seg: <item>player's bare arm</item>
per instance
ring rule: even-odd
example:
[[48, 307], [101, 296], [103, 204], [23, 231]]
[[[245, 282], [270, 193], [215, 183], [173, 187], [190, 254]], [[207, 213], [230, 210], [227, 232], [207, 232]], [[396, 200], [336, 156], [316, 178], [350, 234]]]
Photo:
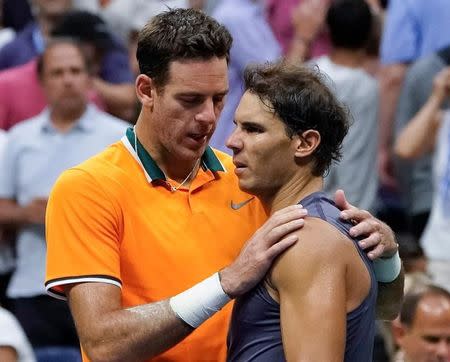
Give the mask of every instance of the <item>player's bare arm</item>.
[[[178, 317], [171, 307], [168, 300], [124, 309], [121, 303], [121, 289], [117, 286], [100, 283], [81, 283], [70, 286], [66, 286], [65, 290], [80, 339], [82, 347], [92, 361], [130, 361], [147, 359], [158, 355], [178, 343], [195, 329]], [[232, 264], [221, 271], [224, 291], [233, 297], [241, 295], [253, 287], [266, 273], [274, 258], [297, 241], [298, 236], [290, 234], [304, 225], [302, 218], [306, 213], [298, 206], [291, 206], [276, 213], [262, 226], [246, 244], [238, 257]]]
[[[358, 237], [363, 236], [359, 244], [363, 249], [368, 250], [368, 256], [372, 259], [393, 257], [398, 251], [398, 245], [396, 242], [395, 236], [392, 230], [389, 226], [373, 216], [367, 211], [359, 209], [348, 203], [342, 190], [337, 190], [335, 198], [335, 202], [342, 211], [341, 215], [345, 220], [354, 220], [357, 224], [349, 230], [353, 237]], [[398, 276], [391, 283], [385, 283], [379, 282], [379, 288], [377, 302], [377, 318], [385, 320], [394, 320], [399, 314], [403, 299], [404, 270], [401, 270]]]
[[[321, 220], [313, 218], [308, 218], [304, 228], [298, 232], [302, 242], [295, 245], [282, 255], [276, 262], [271, 272], [270, 283], [276, 289], [275, 296], [280, 303], [283, 348], [288, 361], [342, 361], [344, 357], [346, 329], [346, 316], [348, 312], [356, 308], [368, 294], [370, 286], [370, 277], [352, 242], [341, 234], [332, 226]], [[350, 278], [351, 272], [359, 274], [359, 281], [355, 283]]]

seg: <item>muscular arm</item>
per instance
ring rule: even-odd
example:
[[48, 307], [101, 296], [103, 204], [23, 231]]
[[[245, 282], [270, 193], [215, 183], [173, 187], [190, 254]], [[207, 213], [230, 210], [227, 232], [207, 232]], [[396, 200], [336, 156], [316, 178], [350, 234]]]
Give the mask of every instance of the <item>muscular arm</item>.
[[[342, 210], [341, 217], [346, 220], [352, 220], [357, 223], [350, 231], [351, 235], [355, 237], [365, 236], [360, 242], [360, 246], [364, 249], [370, 250], [368, 253], [369, 258], [374, 259], [382, 257], [390, 257], [398, 251], [398, 245], [396, 242], [395, 236], [392, 230], [389, 226], [373, 216], [368, 212], [357, 208], [348, 203], [342, 190], [337, 190], [335, 197], [336, 205]], [[402, 270], [397, 278], [392, 283], [378, 283], [379, 288], [377, 302], [377, 316], [379, 319], [392, 320], [396, 318], [400, 310], [403, 299], [404, 272]]]
[[177, 317], [170, 307], [168, 300], [126, 309], [122, 309], [121, 300], [121, 289], [115, 286], [99, 283], [82, 283], [65, 289], [73, 317], [75, 321], [81, 344], [89, 357], [93, 361], [131, 361], [148, 359], [161, 353], [179, 342], [192, 332], [193, 328], [189, 326]]
[[377, 306], [376, 310], [377, 314], [377, 319], [391, 321], [395, 319], [399, 315], [401, 308], [403, 300], [404, 284], [404, 273], [403, 268], [400, 274], [393, 282], [389, 283], [384, 283], [378, 282], [378, 287]]
[[279, 295], [281, 324], [284, 351], [288, 361], [342, 361], [344, 357], [346, 328], [346, 286], [345, 277], [346, 273], [345, 254], [341, 248], [343, 244], [339, 238], [336, 241], [336, 233], [329, 231], [323, 221], [311, 218], [306, 221], [304, 229], [298, 233], [302, 241], [283, 254], [275, 264], [271, 274], [271, 281]]

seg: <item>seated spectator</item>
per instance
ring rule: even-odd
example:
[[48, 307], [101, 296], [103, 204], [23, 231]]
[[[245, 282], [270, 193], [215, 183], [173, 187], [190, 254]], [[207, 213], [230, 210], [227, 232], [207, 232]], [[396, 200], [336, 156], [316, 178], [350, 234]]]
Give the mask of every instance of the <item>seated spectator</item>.
[[72, 0], [55, 0], [51, 1], [39, 0], [32, 0], [36, 15], [36, 21], [31, 23], [10, 42], [0, 50], [0, 69], [9, 68], [27, 63], [43, 52], [45, 48], [45, 44], [55, 31], [55, 35], [74, 37], [86, 43], [93, 61], [96, 66], [93, 81], [93, 87], [99, 93], [107, 108], [108, 112], [119, 117], [127, 119], [131, 118], [135, 101], [133, 79], [130, 69], [126, 49], [116, 38], [109, 33], [104, 22], [97, 16], [84, 12], [75, 12], [68, 14], [72, 7]]
[[5, 362], [34, 362], [35, 360], [32, 349], [27, 338], [16, 318], [8, 311], [0, 306], [0, 361]]
[[[78, 341], [69, 310], [66, 304], [45, 295], [44, 283], [46, 248], [44, 225], [45, 212], [48, 194], [57, 178], [62, 171], [79, 163], [99, 152], [108, 145], [116, 141], [124, 134], [127, 124], [100, 111], [95, 107], [88, 104], [87, 95], [91, 80], [89, 74], [87, 62], [79, 45], [73, 41], [66, 39], [56, 39], [49, 43], [43, 55], [39, 58], [37, 68], [48, 103], [48, 107], [36, 117], [18, 124], [10, 130], [7, 136], [7, 150], [0, 162], [0, 226], [17, 229], [17, 264], [6, 293], [11, 300], [12, 310], [22, 325], [37, 354], [43, 349], [50, 347], [71, 346], [73, 351], [78, 349]], [[66, 361], [65, 356], [60, 356], [59, 361]]]
[[356, 0], [337, 0], [329, 8], [326, 19], [329, 28], [332, 45], [331, 54], [313, 60], [320, 70], [328, 75], [333, 83], [331, 86], [340, 101], [346, 105], [352, 117], [353, 122], [343, 143], [342, 159], [339, 164], [333, 164], [324, 182], [324, 188], [331, 196], [338, 188], [343, 188], [349, 201], [361, 208], [374, 210], [377, 190], [377, 170], [373, 167], [376, 163], [377, 132], [378, 88], [377, 82], [363, 68], [366, 57], [366, 47], [372, 28], [373, 19], [368, 5], [364, 2]]
[[421, 243], [428, 259], [428, 270], [433, 279], [433, 283], [443, 287], [450, 291], [450, 198], [450, 111], [441, 111], [444, 100], [450, 96], [450, 66], [439, 72], [435, 78], [432, 92], [428, 100], [422, 108], [413, 118], [401, 132], [395, 143], [395, 151], [398, 156], [407, 159], [415, 159], [435, 149], [433, 169], [433, 175], [434, 193], [430, 217], [421, 239]]
[[55, 0], [51, 1], [41, 0], [31, 0], [31, 4], [33, 8], [35, 17], [35, 21], [30, 22], [22, 31], [18, 33], [14, 40], [4, 46], [0, 51], [0, 70], [24, 64], [28, 62], [44, 51], [46, 40], [50, 37], [51, 31], [60, 18], [72, 7], [72, 0]]
[[53, 36], [74, 38], [80, 41], [88, 58], [89, 63], [91, 63], [93, 76], [92, 81], [93, 89], [98, 93], [105, 104], [108, 112], [120, 118], [130, 120], [134, 113], [134, 107], [136, 99], [134, 88], [134, 80], [130, 68], [127, 51], [124, 45], [107, 30], [105, 22], [98, 16], [84, 11], [73, 11], [66, 14], [56, 27], [52, 31]]
[[396, 320], [393, 324], [393, 333], [400, 350], [394, 360], [396, 362], [411, 362], [440, 361], [445, 362], [450, 361], [450, 292], [436, 286], [427, 286], [411, 292], [405, 296], [399, 320]]
[[[22, 121], [35, 116], [44, 110], [47, 105], [46, 97], [39, 78], [37, 67], [37, 58], [24, 65], [5, 70], [0, 72], [0, 129], [7, 130]], [[91, 88], [89, 94], [89, 100], [95, 104], [99, 108], [105, 110], [105, 105], [96, 91]]]

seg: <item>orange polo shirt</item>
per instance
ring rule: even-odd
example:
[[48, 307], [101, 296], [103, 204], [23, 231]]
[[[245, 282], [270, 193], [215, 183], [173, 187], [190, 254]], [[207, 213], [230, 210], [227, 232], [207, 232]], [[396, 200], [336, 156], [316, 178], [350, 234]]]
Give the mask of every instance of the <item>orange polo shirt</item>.
[[[138, 157], [135, 150], [134, 134], [131, 127], [121, 141], [111, 146], [101, 153], [78, 166], [64, 172], [56, 183], [50, 197], [47, 209], [46, 231], [48, 244], [46, 286], [48, 294], [64, 299], [63, 285], [93, 281], [113, 284], [122, 289], [122, 302], [124, 308], [163, 300], [182, 292], [232, 262], [244, 243], [267, 218], [257, 199], [245, 203], [251, 196], [240, 191], [229, 156], [209, 148], [204, 153], [199, 171], [189, 188], [172, 192], [162, 171], [137, 140]], [[231, 306], [229, 305], [207, 321], [179, 344], [153, 360], [158, 361], [225, 361], [226, 349], [226, 337]], [[241, 203], [240, 208], [231, 208], [232, 203], [237, 204]]]

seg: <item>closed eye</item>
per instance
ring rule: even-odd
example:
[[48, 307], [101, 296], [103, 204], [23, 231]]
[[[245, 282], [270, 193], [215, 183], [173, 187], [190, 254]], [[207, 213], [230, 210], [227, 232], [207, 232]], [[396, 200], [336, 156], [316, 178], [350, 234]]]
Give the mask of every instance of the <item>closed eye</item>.
[[265, 131], [265, 129], [259, 125], [251, 122], [246, 122], [241, 125], [241, 126], [244, 131], [248, 133], [261, 133]]

